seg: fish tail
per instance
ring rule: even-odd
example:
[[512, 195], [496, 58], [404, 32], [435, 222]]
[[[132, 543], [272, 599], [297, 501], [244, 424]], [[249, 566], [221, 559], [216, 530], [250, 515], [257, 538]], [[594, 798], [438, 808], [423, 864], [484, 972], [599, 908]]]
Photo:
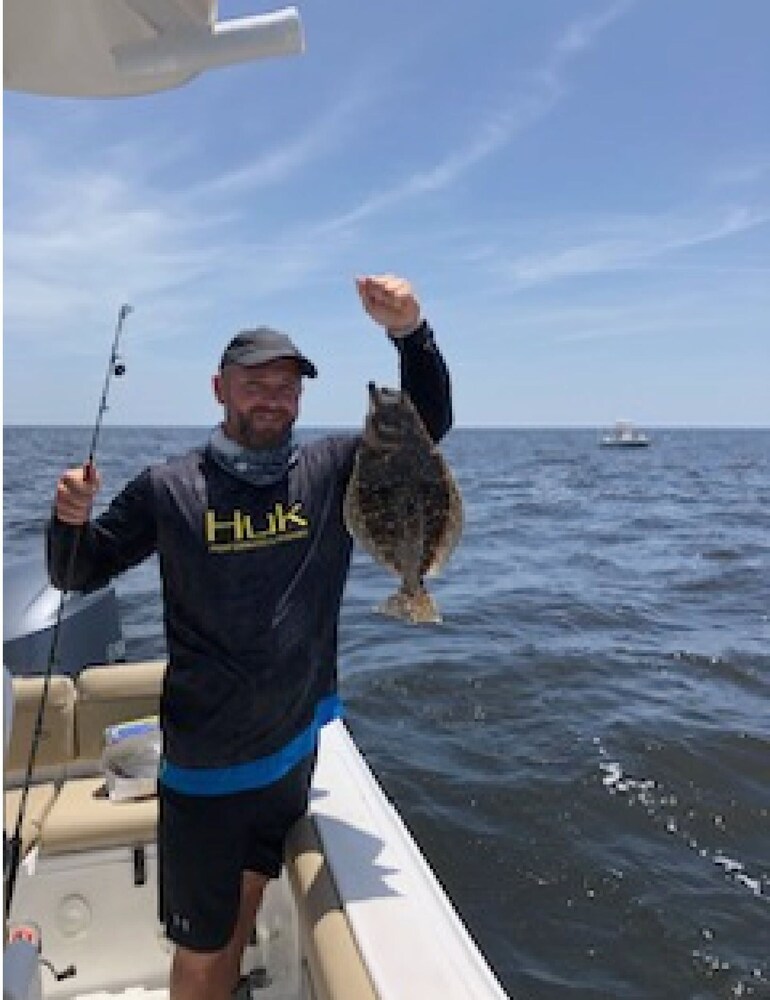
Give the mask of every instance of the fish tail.
[[402, 620], [414, 623], [440, 623], [442, 619], [438, 606], [433, 598], [421, 584], [418, 588], [407, 590], [403, 585], [400, 589], [385, 600], [378, 610], [382, 614]]

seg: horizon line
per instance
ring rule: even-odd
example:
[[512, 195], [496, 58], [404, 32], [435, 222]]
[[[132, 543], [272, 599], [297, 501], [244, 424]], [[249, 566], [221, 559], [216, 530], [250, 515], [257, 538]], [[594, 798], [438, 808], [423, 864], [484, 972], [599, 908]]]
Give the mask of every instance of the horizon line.
[[[611, 421], [606, 423], [566, 423], [464, 424], [453, 425], [447, 433], [454, 431], [503, 430], [601, 430], [611, 429], [618, 421]], [[658, 424], [633, 421], [628, 421], [638, 428], [652, 430], [770, 430], [770, 424], [718, 423], [664, 423]], [[217, 424], [155, 423], [117, 423], [103, 426], [102, 430], [115, 429], [142, 429], [197, 430], [208, 431]], [[87, 430], [91, 428], [92, 424], [4, 422], [3, 429], [58, 429]], [[296, 430], [325, 431], [343, 431], [356, 432], [362, 429], [362, 424], [296, 424]]]

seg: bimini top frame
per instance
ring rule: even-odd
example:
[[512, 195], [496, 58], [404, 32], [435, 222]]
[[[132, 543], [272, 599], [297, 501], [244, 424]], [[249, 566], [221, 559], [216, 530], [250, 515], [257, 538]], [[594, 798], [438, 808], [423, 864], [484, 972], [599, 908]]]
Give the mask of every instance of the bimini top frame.
[[119, 97], [149, 93], [178, 86], [207, 70], [250, 60], [299, 54], [305, 49], [300, 13], [292, 6], [275, 12], [218, 21], [216, 0], [4, 0], [4, 88], [47, 95], [77, 97]]

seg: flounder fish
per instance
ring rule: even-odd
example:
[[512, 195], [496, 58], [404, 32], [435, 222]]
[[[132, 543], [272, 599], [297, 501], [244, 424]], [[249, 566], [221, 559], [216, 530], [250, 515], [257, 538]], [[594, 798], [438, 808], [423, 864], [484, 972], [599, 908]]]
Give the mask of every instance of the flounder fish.
[[462, 529], [462, 497], [448, 465], [430, 437], [412, 401], [405, 392], [368, 384], [370, 407], [344, 501], [344, 517], [349, 532], [375, 560], [401, 577], [401, 586], [378, 610], [386, 614], [412, 622], [441, 622], [441, 616], [435, 601], [425, 588], [424, 577], [435, 573], [443, 566], [459, 540]]

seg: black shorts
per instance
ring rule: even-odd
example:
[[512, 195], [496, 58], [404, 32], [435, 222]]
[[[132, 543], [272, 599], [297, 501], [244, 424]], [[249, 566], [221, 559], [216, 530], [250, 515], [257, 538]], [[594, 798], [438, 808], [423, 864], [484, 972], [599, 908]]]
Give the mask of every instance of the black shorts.
[[216, 951], [224, 947], [231, 938], [237, 920], [243, 871], [254, 871], [274, 879], [280, 873], [286, 836], [291, 827], [306, 811], [315, 755], [311, 755], [278, 781], [264, 788], [231, 794], [211, 796], [190, 796], [159, 786], [158, 866], [159, 878], [159, 915], [169, 938], [177, 944], [195, 951]]

